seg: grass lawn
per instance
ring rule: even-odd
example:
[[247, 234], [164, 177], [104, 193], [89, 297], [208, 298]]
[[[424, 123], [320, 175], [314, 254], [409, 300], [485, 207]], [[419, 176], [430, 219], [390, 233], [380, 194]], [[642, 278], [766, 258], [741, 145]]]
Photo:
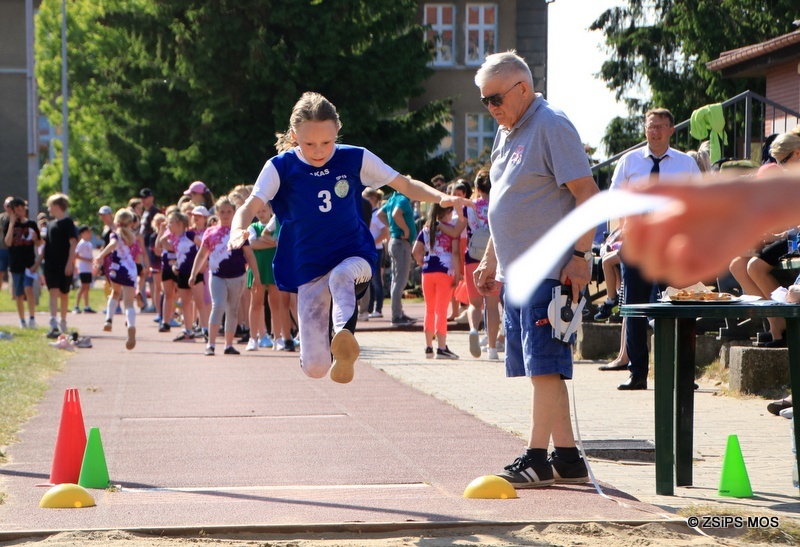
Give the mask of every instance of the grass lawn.
[[[24, 422], [34, 414], [34, 406], [40, 401], [48, 387], [47, 381], [50, 376], [60, 370], [69, 354], [50, 347], [44, 335], [45, 330], [41, 328], [34, 331], [15, 328], [2, 328], [15, 336], [12, 340], [0, 340], [0, 410], [0, 448], [15, 441], [17, 432]], [[0, 451], [0, 463], [3, 456]]]
[[[25, 421], [33, 415], [35, 406], [43, 396], [47, 387], [47, 379], [61, 368], [69, 354], [52, 348], [44, 335], [47, 324], [47, 315], [43, 315], [37, 318], [39, 327], [36, 331], [24, 330], [14, 327], [5, 327], [1, 329], [15, 334], [13, 340], [0, 340], [0, 424], [0, 464], [3, 460], [2, 447], [14, 442], [16, 433]], [[16, 304], [9, 293], [8, 286], [5, 282], [0, 295], [0, 312], [16, 312]], [[102, 287], [90, 291], [90, 306], [99, 311], [105, 307], [106, 300]], [[37, 312], [49, 313], [49, 295], [44, 291], [40, 294]], [[74, 305], [76, 292], [70, 292], [70, 311]]]
[[[4, 283], [0, 296], [0, 312], [17, 312], [16, 301], [12, 298], [6, 283]], [[107, 300], [102, 287], [90, 289], [90, 293], [89, 298], [91, 307], [99, 312], [105, 308]], [[49, 312], [49, 293], [43, 288], [39, 296], [39, 300], [36, 309], [39, 312]], [[74, 308], [77, 291], [73, 289], [69, 295], [69, 308], [70, 312]], [[37, 318], [38, 325], [47, 325], [47, 317]], [[27, 302], [25, 308], [27, 317]]]

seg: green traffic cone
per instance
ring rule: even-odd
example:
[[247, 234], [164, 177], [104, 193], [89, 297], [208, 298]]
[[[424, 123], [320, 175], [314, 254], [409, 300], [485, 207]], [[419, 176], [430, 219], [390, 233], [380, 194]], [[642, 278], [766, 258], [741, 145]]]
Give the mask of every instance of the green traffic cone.
[[90, 488], [103, 489], [107, 488], [110, 481], [106, 462], [100, 436], [99, 428], [93, 426], [90, 431], [87, 441], [78, 484], [85, 488]]
[[737, 436], [735, 435], [729, 435], [722, 465], [722, 469], [718, 492], [718, 495], [722, 496], [740, 498], [752, 497], [753, 493]]

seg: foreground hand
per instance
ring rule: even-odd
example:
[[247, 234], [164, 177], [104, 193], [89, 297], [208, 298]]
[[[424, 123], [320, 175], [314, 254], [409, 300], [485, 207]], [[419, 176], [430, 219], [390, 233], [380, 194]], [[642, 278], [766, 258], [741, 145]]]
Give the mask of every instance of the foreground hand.
[[622, 248], [623, 260], [638, 266], [646, 277], [680, 287], [711, 278], [728, 269], [730, 261], [755, 246], [767, 229], [769, 212], [762, 207], [759, 192], [764, 192], [763, 182], [739, 182], [700, 186], [696, 184], [660, 185], [647, 189], [646, 193], [663, 195], [675, 198], [678, 202], [660, 211], [651, 214], [627, 218], [623, 231], [625, 242]]

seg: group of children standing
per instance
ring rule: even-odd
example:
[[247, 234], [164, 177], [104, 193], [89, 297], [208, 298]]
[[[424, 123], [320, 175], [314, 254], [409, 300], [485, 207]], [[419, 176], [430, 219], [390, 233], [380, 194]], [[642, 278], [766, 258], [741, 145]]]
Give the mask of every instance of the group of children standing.
[[[271, 347], [293, 351], [296, 343], [291, 334], [290, 295], [277, 290], [271, 273], [279, 229], [268, 203], [261, 208], [249, 229], [250, 237], [246, 245], [232, 249], [228, 247], [232, 222], [236, 208], [248, 197], [251, 187], [238, 186], [231, 193], [205, 205], [191, 199], [192, 193], [209, 197], [210, 193], [202, 182], [196, 180], [184, 194], [187, 198], [152, 216], [152, 235], [149, 242], [143, 242], [136, 213], [128, 208], [118, 210], [104, 238], [109, 241], [94, 259], [95, 271], [102, 270], [110, 287], [104, 330], [112, 331], [115, 312], [122, 301], [127, 328], [126, 349], [134, 349], [136, 342], [136, 288], [147, 261], [152, 278], [151, 291], [159, 332], [170, 332], [174, 325], [182, 328], [173, 341], [192, 341], [200, 336], [206, 341], [205, 356], [215, 356], [217, 338], [224, 319], [224, 355], [240, 354], [234, 346], [234, 336], [244, 334], [248, 351]], [[266, 324], [264, 299], [268, 295], [273, 327], [271, 331], [277, 339], [273, 342]], [[174, 317], [179, 304], [180, 314]]]
[[[40, 269], [43, 274], [49, 294], [50, 335], [66, 332], [69, 291], [72, 285], [73, 270], [78, 240], [78, 232], [72, 219], [67, 215], [69, 200], [66, 195], [59, 193], [49, 197], [47, 201], [49, 220], [40, 224], [28, 217], [27, 203], [22, 198], [8, 197], [4, 203], [4, 213], [0, 225], [8, 251], [9, 264], [12, 280], [12, 289], [19, 315], [21, 328], [36, 328], [34, 287], [39, 281]], [[27, 301], [28, 315], [27, 322], [25, 311]]]

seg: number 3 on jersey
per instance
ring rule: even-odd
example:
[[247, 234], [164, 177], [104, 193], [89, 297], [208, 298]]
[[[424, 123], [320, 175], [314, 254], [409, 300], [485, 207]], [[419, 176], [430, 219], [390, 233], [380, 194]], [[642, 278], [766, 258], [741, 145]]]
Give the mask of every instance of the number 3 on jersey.
[[325, 213], [330, 211], [332, 207], [331, 199], [331, 195], [330, 191], [326, 190], [319, 191], [318, 197], [322, 200], [322, 204], [318, 206], [320, 211]]

